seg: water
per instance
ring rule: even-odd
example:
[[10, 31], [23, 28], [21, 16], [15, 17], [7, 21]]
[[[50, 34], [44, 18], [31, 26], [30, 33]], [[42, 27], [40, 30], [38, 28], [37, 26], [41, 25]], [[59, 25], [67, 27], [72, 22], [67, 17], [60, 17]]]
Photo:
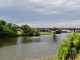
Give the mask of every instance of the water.
[[69, 34], [65, 33], [63, 34], [57, 34], [55, 38], [52, 37], [52, 35], [44, 35], [36, 37], [37, 36], [31, 37], [25, 37], [11, 38], [0, 38], [0, 60], [25, 60], [27, 58], [39, 58], [49, 56], [54, 56], [58, 47], [59, 47], [60, 43], [61, 40], [67, 38], [65, 37]]

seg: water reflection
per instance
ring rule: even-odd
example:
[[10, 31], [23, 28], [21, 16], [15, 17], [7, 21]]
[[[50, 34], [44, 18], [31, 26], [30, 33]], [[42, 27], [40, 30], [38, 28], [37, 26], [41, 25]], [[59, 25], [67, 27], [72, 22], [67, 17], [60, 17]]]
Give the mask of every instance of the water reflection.
[[0, 47], [8, 46], [15, 45], [17, 41], [17, 38], [0, 38]]
[[35, 42], [39, 42], [40, 41], [38, 37], [22, 37], [22, 43], [28, 43]]
[[17, 45], [22, 44], [22, 38], [20, 36], [17, 41]]
[[16, 52], [17, 50], [17, 55], [21, 55], [19, 54], [22, 46], [21, 43], [22, 45], [22, 38], [20, 36], [17, 41], [17, 47]]
[[[20, 44], [24, 44], [24, 43], [35, 43], [35, 42], [57, 42], [57, 40], [56, 37], [51, 37], [51, 36], [44, 35], [45, 36], [37, 37], [35, 36], [36, 37], [0, 38], [0, 47], [11, 46], [11, 45], [20, 45]], [[52, 38], [50, 39], [50, 37]], [[51, 40], [51, 41], [50, 41]]]
[[[56, 35], [57, 36], [53, 38], [52, 35], [42, 35], [38, 37], [34, 36], [36, 37], [25, 37], [11, 38], [0, 38], [0, 59], [3, 60], [25, 60], [25, 59], [30, 57], [31, 58], [39, 58], [48, 56], [52, 56], [55, 55], [57, 49], [60, 44], [58, 41], [62, 40], [64, 37], [65, 39], [67, 34], [61, 34], [59, 35], [60, 34]], [[2, 47], [4, 48], [1, 48]]]
[[36, 36], [32, 37], [24, 37], [12, 38], [0, 38], [0, 49], [2, 47], [14, 45], [20, 45], [26, 43], [30, 43], [43, 42], [49, 42], [53, 43], [54, 41], [54, 43], [58, 41], [56, 40], [60, 40], [67, 37], [65, 36], [68, 34], [60, 34], [62, 35], [57, 34], [54, 38], [52, 35], [44, 35], [37, 37]]
[[54, 36], [56, 37], [52, 36], [52, 40], [53, 42], [57, 42], [56, 36]]
[[10, 46], [13, 45], [17, 45], [27, 43], [39, 42], [40, 41], [39, 37], [20, 37], [16, 38], [0, 38], [0, 47]]

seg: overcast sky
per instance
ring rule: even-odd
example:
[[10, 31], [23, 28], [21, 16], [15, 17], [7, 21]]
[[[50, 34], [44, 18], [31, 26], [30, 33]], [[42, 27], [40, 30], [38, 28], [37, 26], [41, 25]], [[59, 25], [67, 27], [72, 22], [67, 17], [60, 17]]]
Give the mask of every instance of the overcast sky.
[[32, 27], [46, 27], [44, 28], [49, 27], [53, 27], [51, 28], [56, 27], [80, 27], [80, 0], [0, 0], [0, 20], [6, 20], [4, 21], [14, 23], [18, 25], [26, 24]]

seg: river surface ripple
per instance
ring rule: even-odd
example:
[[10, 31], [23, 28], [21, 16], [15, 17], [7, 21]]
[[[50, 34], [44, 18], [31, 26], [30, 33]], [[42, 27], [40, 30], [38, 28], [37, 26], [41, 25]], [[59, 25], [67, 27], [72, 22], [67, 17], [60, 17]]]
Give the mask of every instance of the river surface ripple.
[[69, 33], [64, 33], [60, 34], [56, 34], [56, 37], [54, 38], [53, 39], [52, 35], [43, 35], [36, 37], [37, 36], [31, 37], [25, 37], [11, 38], [0, 38], [0, 60], [25, 60], [27, 58], [39, 58], [49, 56], [54, 56], [58, 47], [59, 47], [60, 43], [62, 39], [65, 39], [68, 34]]

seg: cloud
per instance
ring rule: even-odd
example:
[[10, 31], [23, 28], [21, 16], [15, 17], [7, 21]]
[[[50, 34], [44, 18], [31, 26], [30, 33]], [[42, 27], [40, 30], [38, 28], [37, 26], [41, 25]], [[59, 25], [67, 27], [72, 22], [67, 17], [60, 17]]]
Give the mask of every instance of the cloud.
[[72, 23], [80, 23], [80, 20], [75, 20], [77, 21], [72, 21]]
[[27, 10], [36, 11], [40, 13], [49, 14], [58, 14], [62, 13], [66, 11], [79, 11], [80, 9], [80, 0], [0, 0], [0, 8], [14, 7], [19, 10]]
[[[38, 21], [34, 22], [36, 21], [31, 21], [27, 22], [15, 23], [21, 26], [22, 24], [26, 24], [32, 27], [36, 27], [47, 28], [60, 27], [79, 27], [80, 26], [80, 22], [79, 24], [80, 20], [75, 20], [77, 21], [73, 20], [75, 21], [67, 21], [59, 22], [55, 21], [57, 22], [51, 21], [46, 21], [46, 23], [41, 21]], [[79, 22], [78, 23], [78, 21], [79, 21]]]
[[1, 19], [7, 21], [5, 22], [10, 22], [16, 24], [20, 26], [26, 24], [32, 27], [36, 27], [47, 28], [60, 27], [80, 27], [80, 20], [63, 20], [59, 21], [55, 20], [56, 21], [52, 20], [46, 20], [42, 21], [44, 20], [40, 20], [32, 21], [34, 20], [28, 21], [30, 20], [26, 21], [28, 20], [23, 21], [19, 19], [15, 18], [6, 17], [2, 16], [0, 16], [0, 21]]
[[27, 9], [34, 10], [32, 11], [37, 11], [41, 13], [48, 13], [46, 14], [50, 13], [49, 14], [62, 13], [64, 11], [69, 11], [80, 10], [80, 1], [78, 0], [22, 0], [24, 1], [20, 4], [22, 5]]
[[0, 9], [7, 8], [8, 7], [12, 7], [13, 3], [13, 0], [0, 0]]
[[[7, 21], [5, 22], [9, 22], [14, 23], [19, 25], [26, 24], [27, 24], [32, 27], [45, 27], [43, 28], [49, 27], [53, 28], [54, 27], [79, 27], [80, 25], [80, 0], [0, 0], [0, 8], [1, 12], [0, 17], [0, 21], [1, 19]], [[1, 9], [5, 9], [4, 10], [3, 12]], [[42, 14], [39, 14], [40, 13]]]

